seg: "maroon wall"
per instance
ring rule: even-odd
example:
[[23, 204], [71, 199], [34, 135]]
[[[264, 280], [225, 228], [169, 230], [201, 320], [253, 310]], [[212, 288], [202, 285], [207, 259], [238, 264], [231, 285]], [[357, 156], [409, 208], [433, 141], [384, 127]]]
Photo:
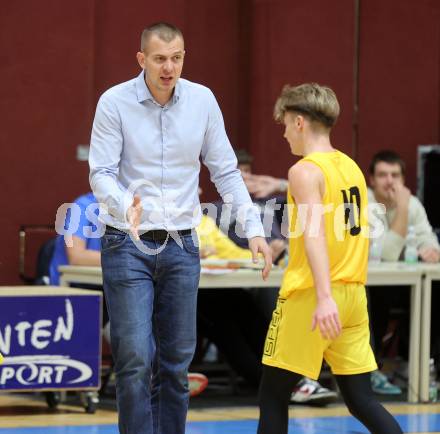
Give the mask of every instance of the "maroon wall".
[[55, 0], [43, 0], [36, 2], [2, 1], [0, 24], [1, 57], [0, 81], [2, 88], [0, 103], [0, 117], [2, 126], [0, 130], [1, 156], [1, 185], [4, 196], [0, 216], [0, 226], [2, 230], [2, 241], [0, 247], [0, 284], [18, 283], [18, 232], [20, 224], [49, 224], [54, 222], [55, 213], [60, 202], [69, 200], [80, 192], [88, 190], [87, 167], [75, 161], [76, 144], [88, 142], [89, 131], [93, 108], [93, 43], [94, 35], [93, 2], [83, 1], [69, 3], [70, 8], [66, 11], [66, 4]]
[[385, 2], [380, 0], [369, 0], [362, 3], [361, 14], [362, 18], [361, 27], [360, 68], [359, 157], [362, 167], [366, 170], [371, 156], [379, 149], [393, 149], [399, 152], [407, 163], [408, 169], [407, 182], [414, 193], [416, 185], [416, 167], [417, 145], [440, 143], [439, 131], [440, 107], [440, 2], [432, 0], [404, 1]]
[[[282, 137], [282, 127], [272, 122], [272, 106], [283, 84], [315, 81], [332, 86], [338, 94], [342, 107], [342, 114], [333, 136], [334, 144], [353, 155], [352, 133], [354, 96], [353, 87], [355, 0], [323, 1], [294, 2], [287, 0], [226, 0], [215, 2], [203, 0], [173, 0], [162, 4], [135, 0], [123, 4], [116, 0], [79, 0], [68, 4], [53, 0], [43, 0], [23, 3], [5, 0], [0, 17], [0, 81], [2, 88], [0, 104], [2, 164], [1, 183], [5, 195], [0, 220], [3, 235], [0, 247], [0, 284], [18, 284], [18, 231], [21, 224], [53, 224], [57, 206], [89, 190], [87, 164], [75, 160], [76, 146], [88, 142], [96, 102], [101, 92], [113, 84], [132, 78], [139, 70], [135, 58], [141, 30], [146, 24], [160, 20], [174, 22], [184, 30], [187, 54], [183, 76], [212, 87], [222, 108], [228, 133], [233, 144], [247, 149], [255, 155], [255, 172], [284, 176], [293, 160]], [[366, 169], [371, 154], [384, 147], [398, 149], [409, 163], [408, 181], [411, 188], [415, 187], [415, 151], [418, 143], [439, 143], [440, 101], [440, 4], [437, 0], [400, 1], [362, 0], [360, 13], [359, 102], [359, 138], [357, 152], [361, 166]], [[205, 172], [201, 178], [208, 198], [214, 197]]]
[[289, 146], [282, 136], [283, 127], [274, 123], [272, 115], [274, 103], [284, 84], [296, 84], [312, 81], [331, 86], [337, 94], [342, 107], [342, 113], [333, 135], [334, 143], [342, 150], [350, 153], [353, 95], [353, 34], [354, 16], [352, 0], [338, 0], [339, 7], [335, 8], [333, 2], [324, 2], [320, 0], [310, 0], [306, 2], [278, 1], [262, 1], [254, 0], [252, 40], [252, 69], [251, 73], [252, 91], [250, 106], [251, 112], [250, 147], [256, 158], [254, 171], [274, 174], [278, 176], [286, 176], [287, 171], [294, 160], [289, 151]]

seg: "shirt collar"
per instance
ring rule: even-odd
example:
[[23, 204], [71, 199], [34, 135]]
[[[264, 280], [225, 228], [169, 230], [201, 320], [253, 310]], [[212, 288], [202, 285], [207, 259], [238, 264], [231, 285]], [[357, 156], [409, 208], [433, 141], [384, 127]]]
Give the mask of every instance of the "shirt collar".
[[[145, 82], [144, 73], [143, 69], [137, 77], [136, 76], [135, 83], [136, 89], [138, 102], [142, 102], [148, 100], [155, 101], [149, 89]], [[172, 102], [173, 104], [177, 103], [181, 95], [182, 88], [182, 84], [181, 84], [179, 79], [176, 84], [172, 98]]]
[[179, 78], [176, 83], [174, 90], [173, 97], [172, 96], [173, 102], [174, 104], [178, 102], [179, 98], [181, 97], [182, 87], [181, 81], [180, 78]]

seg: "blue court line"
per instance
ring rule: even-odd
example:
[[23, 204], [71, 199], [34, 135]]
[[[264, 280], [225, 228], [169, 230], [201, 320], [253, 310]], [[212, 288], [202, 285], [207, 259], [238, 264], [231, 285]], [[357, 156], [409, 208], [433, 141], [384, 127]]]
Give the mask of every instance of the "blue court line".
[[[289, 420], [289, 429], [296, 434], [368, 434], [368, 431], [357, 421], [353, 417], [339, 417], [297, 418]], [[256, 434], [257, 420], [235, 420], [230, 421], [190, 422], [187, 425], [186, 434]], [[90, 425], [87, 426], [49, 427], [5, 428], [0, 428], [0, 434], [114, 434], [118, 434], [118, 430], [116, 425]], [[417, 415], [400, 415], [396, 416], [405, 433], [435, 432], [440, 430], [440, 414], [421, 414]]]

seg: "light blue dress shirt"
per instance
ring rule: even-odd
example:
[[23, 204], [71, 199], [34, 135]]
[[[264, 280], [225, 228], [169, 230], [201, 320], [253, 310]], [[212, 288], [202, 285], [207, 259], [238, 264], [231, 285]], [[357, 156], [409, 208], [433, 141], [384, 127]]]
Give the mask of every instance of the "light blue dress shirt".
[[200, 223], [201, 211], [198, 193], [200, 160], [208, 167], [211, 177], [224, 201], [232, 205], [232, 209], [245, 223], [245, 233], [248, 238], [264, 235], [258, 211], [254, 207], [237, 166], [237, 160], [226, 133], [221, 112], [213, 93], [206, 87], [181, 78], [177, 82], [172, 99], [164, 106], [159, 105], [152, 96], [144, 80], [144, 70], [136, 78], [111, 88], [102, 95], [97, 106], [92, 132], [89, 159], [91, 188], [101, 205], [100, 216], [106, 224], [124, 230], [130, 228], [126, 218], [126, 210], [131, 204], [135, 193], [142, 199], [143, 210], [141, 230], [162, 229], [173, 230], [194, 228]]

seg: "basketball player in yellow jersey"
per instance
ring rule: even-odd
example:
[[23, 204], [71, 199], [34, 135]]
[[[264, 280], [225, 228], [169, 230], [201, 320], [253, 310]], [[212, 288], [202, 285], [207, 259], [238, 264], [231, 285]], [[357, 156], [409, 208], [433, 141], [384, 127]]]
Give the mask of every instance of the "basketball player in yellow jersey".
[[396, 421], [376, 400], [370, 387], [370, 372], [377, 368], [369, 342], [369, 332], [367, 306], [364, 284], [366, 280], [368, 251], [367, 191], [364, 177], [356, 163], [347, 156], [333, 148], [330, 141], [330, 132], [339, 115], [339, 105], [335, 94], [331, 89], [315, 84], [305, 84], [295, 87], [286, 86], [275, 104], [274, 118], [285, 125], [284, 135], [290, 146], [292, 153], [304, 157], [289, 169], [288, 202], [290, 206], [290, 219], [289, 262], [285, 273], [278, 300], [267, 335], [263, 357], [263, 373], [259, 393], [260, 415], [258, 434], [284, 434], [288, 432], [288, 404], [292, 389], [302, 376], [318, 379], [323, 359], [327, 361], [336, 379], [342, 395], [349, 411], [374, 434], [397, 434], [402, 432]]

